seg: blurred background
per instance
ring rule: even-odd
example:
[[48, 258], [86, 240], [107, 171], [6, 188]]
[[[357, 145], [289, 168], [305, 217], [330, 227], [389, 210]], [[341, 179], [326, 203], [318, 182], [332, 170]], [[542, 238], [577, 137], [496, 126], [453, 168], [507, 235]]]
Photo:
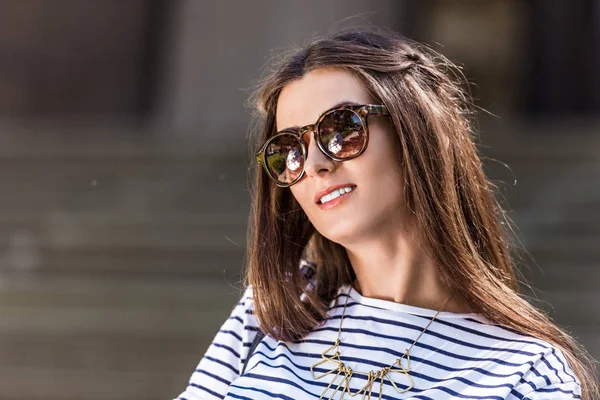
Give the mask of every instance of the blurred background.
[[519, 230], [520, 245], [533, 256], [519, 266], [534, 290], [526, 289], [526, 295], [576, 337], [598, 359], [600, 353], [600, 0], [546, 1], [319, 1], [81, 0], [0, 0], [0, 398], [7, 400], [125, 400], [172, 399], [182, 392], [205, 349], [241, 294], [247, 217], [250, 209], [248, 132], [251, 114], [244, 105], [267, 60], [310, 36], [350, 25], [373, 24], [390, 27], [427, 44], [463, 66], [477, 104], [489, 112], [480, 114], [481, 149], [489, 176], [497, 183], [501, 198]]

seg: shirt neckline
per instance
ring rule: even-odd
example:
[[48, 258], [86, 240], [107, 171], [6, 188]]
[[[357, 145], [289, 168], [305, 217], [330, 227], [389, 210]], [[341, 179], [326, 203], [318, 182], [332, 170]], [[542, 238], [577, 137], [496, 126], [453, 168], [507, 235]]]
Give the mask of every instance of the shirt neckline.
[[[381, 299], [367, 297], [362, 295], [358, 292], [349, 284], [345, 284], [340, 289], [339, 293], [348, 294], [355, 302], [366, 305], [384, 309], [392, 311], [429, 317], [433, 317], [437, 312], [437, 310], [423, 308]], [[440, 311], [436, 318], [477, 318], [483, 315], [480, 313], [458, 313], [446, 311]]]

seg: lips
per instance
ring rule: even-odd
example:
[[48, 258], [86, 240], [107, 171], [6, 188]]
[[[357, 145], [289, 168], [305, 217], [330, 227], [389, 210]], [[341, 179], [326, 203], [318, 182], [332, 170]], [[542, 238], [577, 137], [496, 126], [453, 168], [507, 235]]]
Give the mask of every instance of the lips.
[[328, 187], [318, 192], [317, 193], [314, 198], [314, 202], [318, 204], [320, 204], [320, 200], [323, 196], [328, 194], [334, 191], [335, 190], [342, 188], [349, 187], [355, 188], [357, 186], [356, 185], [349, 183], [344, 183], [346, 184], [342, 184]]

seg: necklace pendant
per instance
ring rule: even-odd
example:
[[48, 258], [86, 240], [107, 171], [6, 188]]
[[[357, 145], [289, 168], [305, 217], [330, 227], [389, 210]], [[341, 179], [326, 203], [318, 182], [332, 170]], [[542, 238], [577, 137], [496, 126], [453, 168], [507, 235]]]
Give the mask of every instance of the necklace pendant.
[[[399, 393], [403, 393], [410, 390], [414, 387], [414, 379], [410, 376], [411, 368], [410, 358], [409, 351], [406, 349], [404, 355], [400, 358], [396, 360], [396, 364], [395, 362], [386, 373], [387, 377], [390, 382]], [[406, 389], [402, 390], [399, 389], [394, 381], [388, 374], [390, 372], [394, 372], [403, 373], [408, 379], [410, 383]], [[407, 362], [407, 366], [405, 369], [402, 363], [402, 359], [406, 356]], [[394, 365], [398, 365], [398, 369], [393, 369]]]
[[[337, 392], [341, 390], [341, 395], [340, 400], [344, 399], [346, 392], [352, 398], [362, 393], [362, 400], [366, 399], [371, 399], [374, 383], [379, 379], [379, 399], [381, 399], [384, 381], [385, 377], [399, 394], [411, 390], [414, 386], [414, 381], [410, 375], [411, 368], [409, 350], [407, 349], [402, 357], [398, 358], [394, 364], [376, 371], [371, 371], [367, 373], [357, 372], [359, 374], [367, 376], [367, 383], [360, 389], [354, 393], [351, 392], [350, 386], [350, 382], [354, 374], [353, 370], [345, 365], [341, 360], [339, 348], [340, 342], [338, 338], [335, 343], [321, 354], [321, 361], [314, 364], [310, 368], [313, 378], [317, 380], [329, 375], [334, 375], [328, 385], [322, 393], [319, 399], [323, 400], [326, 394], [331, 390], [334, 392], [329, 396], [329, 400], [333, 399]], [[406, 389], [402, 390], [398, 387], [390, 375], [392, 372], [401, 373], [405, 375], [409, 381], [409, 385]], [[332, 362], [333, 366], [329, 371], [316, 375], [314, 368]], [[332, 387], [338, 380], [340, 376], [344, 376], [334, 388]], [[402, 360], [406, 357], [407, 364], [406, 368], [402, 363]], [[333, 352], [332, 356], [327, 354]]]
[[[320, 379], [323, 377], [340, 370], [340, 366], [343, 366], [343, 362], [341, 361], [339, 349], [339, 341], [336, 341], [332, 346], [324, 351], [321, 355], [322, 360], [312, 365], [310, 368], [311, 373], [314, 379]], [[314, 368], [326, 363], [332, 363], [336, 365], [330, 370], [320, 375], [315, 375]], [[326, 354], [335, 349], [337, 350], [330, 357]]]
[[[345, 374], [343, 378], [337, 385], [329, 398], [331, 400], [340, 389], [342, 390], [340, 399], [343, 399], [346, 392], [352, 397], [353, 397], [350, 391], [349, 384], [352, 374], [352, 369], [345, 367], [345, 364], [341, 361], [339, 349], [340, 342], [339, 339], [333, 345], [324, 351], [321, 355], [322, 360], [312, 365], [310, 368], [311, 373], [314, 379], [318, 380], [328, 375], [334, 374], [334, 375], [329, 384], [322, 393], [319, 399], [322, 400], [327, 393], [338, 379], [342, 373]], [[333, 368], [322, 374], [316, 375], [314, 368], [327, 363], [332, 363], [334, 364]], [[327, 354], [333, 351], [333, 355], [329, 355]]]

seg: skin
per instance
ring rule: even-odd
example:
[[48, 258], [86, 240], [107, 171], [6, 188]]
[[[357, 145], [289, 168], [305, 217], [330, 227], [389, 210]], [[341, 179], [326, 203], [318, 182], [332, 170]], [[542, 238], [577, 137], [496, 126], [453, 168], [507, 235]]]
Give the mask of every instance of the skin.
[[[404, 181], [400, 168], [400, 150], [399, 139], [389, 117], [371, 116], [368, 120], [369, 142], [365, 152], [355, 159], [343, 162], [332, 161], [319, 150], [313, 140], [313, 132], [304, 135], [308, 150], [304, 177], [289, 189], [315, 227], [323, 236], [341, 245], [346, 249], [357, 278], [353, 285], [356, 290], [364, 296], [430, 309], [438, 310], [450, 296], [450, 290], [443, 285], [434, 262], [428, 255], [426, 250], [417, 240], [411, 219], [405, 209], [403, 197]], [[343, 101], [353, 101], [362, 104], [377, 104], [360, 79], [351, 72], [340, 69], [323, 68], [307, 72], [302, 78], [285, 85], [278, 99], [276, 121], [278, 130], [294, 126], [313, 124], [324, 111]], [[321, 210], [313, 199], [316, 193], [330, 186], [348, 183], [357, 186], [342, 203], [328, 210]], [[472, 311], [454, 295], [442, 310], [461, 313]]]

